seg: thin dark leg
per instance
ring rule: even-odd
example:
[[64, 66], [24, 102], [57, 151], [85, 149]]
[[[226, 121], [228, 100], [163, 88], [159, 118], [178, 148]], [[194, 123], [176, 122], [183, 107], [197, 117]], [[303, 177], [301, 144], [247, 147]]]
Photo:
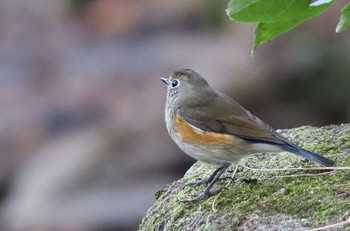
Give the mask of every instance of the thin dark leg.
[[208, 183], [212, 181], [217, 174], [223, 167], [224, 166], [221, 166], [218, 168], [207, 177], [202, 179], [195, 182], [191, 182], [186, 184], [185, 187], [189, 186], [190, 185], [196, 185], [196, 186]]
[[224, 187], [214, 191], [215, 192], [211, 192], [210, 190], [214, 185], [220, 178], [220, 177], [225, 171], [229, 166], [229, 164], [224, 164], [224, 165], [220, 167], [209, 176], [208, 178], [214, 174], [212, 181], [210, 183], [204, 191], [196, 197], [192, 199], [184, 200], [181, 202], [196, 202], [204, 198], [208, 195], [210, 196], [211, 195], [215, 194], [220, 191], [224, 189]]

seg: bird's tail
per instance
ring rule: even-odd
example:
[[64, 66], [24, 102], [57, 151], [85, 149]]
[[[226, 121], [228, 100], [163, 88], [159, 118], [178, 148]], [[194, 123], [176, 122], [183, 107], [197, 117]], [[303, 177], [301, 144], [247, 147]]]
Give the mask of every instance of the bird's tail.
[[286, 145], [282, 147], [283, 150], [294, 153], [312, 161], [314, 161], [325, 166], [334, 166], [335, 164], [335, 162], [320, 155], [307, 150], [300, 147], [298, 146]]

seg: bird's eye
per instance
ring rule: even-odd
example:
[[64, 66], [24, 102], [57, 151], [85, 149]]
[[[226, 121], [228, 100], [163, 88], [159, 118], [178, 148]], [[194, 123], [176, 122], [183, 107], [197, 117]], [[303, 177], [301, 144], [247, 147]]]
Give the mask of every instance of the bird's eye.
[[177, 80], [173, 80], [171, 83], [171, 87], [174, 88], [174, 87], [178, 86], [179, 82]]

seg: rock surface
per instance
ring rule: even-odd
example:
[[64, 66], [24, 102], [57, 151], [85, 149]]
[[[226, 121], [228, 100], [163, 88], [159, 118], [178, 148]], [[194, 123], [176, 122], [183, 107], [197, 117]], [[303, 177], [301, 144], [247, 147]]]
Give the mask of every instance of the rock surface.
[[[305, 174], [318, 174], [327, 170], [315, 170], [279, 171], [271, 172], [255, 171], [240, 167], [232, 183], [217, 199], [215, 203], [215, 212], [212, 208], [214, 197], [206, 198], [198, 203], [184, 203], [179, 201], [198, 195], [206, 186], [191, 186], [184, 188], [185, 184], [208, 175], [215, 168], [197, 161], [183, 178], [169, 185], [156, 193], [157, 201], [148, 211], [142, 221], [139, 230], [306, 230], [343, 221], [349, 212], [350, 204], [349, 192], [350, 170], [345, 170], [324, 175], [308, 176], [291, 176]], [[338, 166], [350, 166], [350, 124], [343, 124], [338, 126], [332, 125], [319, 128], [307, 126], [289, 130], [279, 131], [294, 142], [307, 149], [311, 150], [335, 161]], [[249, 156], [239, 162], [244, 165], [255, 168], [266, 168], [271, 169], [276, 168], [317, 167], [317, 164], [287, 152], [280, 153], [263, 153]], [[225, 175], [230, 176], [234, 169], [232, 165]], [[224, 181], [217, 183], [216, 187], [224, 186], [228, 183]]]

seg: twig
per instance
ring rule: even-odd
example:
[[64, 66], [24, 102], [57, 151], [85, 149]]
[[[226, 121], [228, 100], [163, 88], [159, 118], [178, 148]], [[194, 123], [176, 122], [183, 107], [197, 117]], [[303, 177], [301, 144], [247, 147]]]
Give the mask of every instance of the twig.
[[255, 171], [265, 171], [269, 172], [278, 171], [290, 171], [307, 170], [350, 170], [350, 167], [322, 167], [304, 168], [294, 168], [276, 169], [261, 169], [253, 168], [246, 166], [242, 164], [239, 165], [242, 166], [244, 168]]
[[339, 171], [334, 170], [334, 171], [325, 172], [321, 173], [311, 174], [307, 174], [293, 175], [277, 176], [273, 176], [276, 178], [286, 178], [293, 177], [308, 176], [318, 176], [322, 175], [335, 174], [339, 172]]
[[[231, 184], [236, 174], [237, 174], [238, 168], [241, 165], [237, 163], [235, 168], [230, 179], [226, 185], [225, 184], [225, 189]], [[225, 190], [223, 190], [219, 192], [215, 197], [212, 203], [212, 208], [213, 212], [217, 212], [216, 208], [215, 210], [215, 205], [216, 201], [222, 193]]]
[[314, 229], [308, 231], [319, 231], [326, 230], [332, 228], [339, 228], [350, 224], [350, 219], [349, 217], [346, 221], [337, 223], [330, 225], [322, 227], [321, 227]]
[[346, 186], [350, 186], [350, 182], [349, 184], [338, 184], [332, 185], [335, 187], [341, 187]]

